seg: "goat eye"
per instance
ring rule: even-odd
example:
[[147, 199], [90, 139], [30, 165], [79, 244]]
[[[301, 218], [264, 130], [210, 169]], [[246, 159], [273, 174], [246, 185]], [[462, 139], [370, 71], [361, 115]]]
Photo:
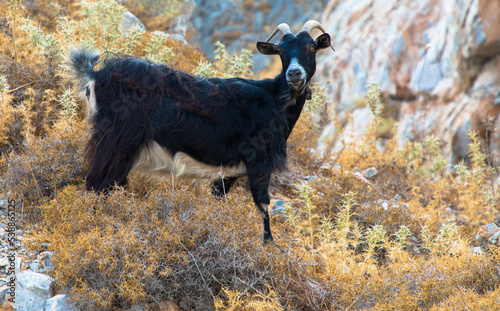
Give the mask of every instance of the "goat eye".
[[309, 49], [311, 52], [315, 52], [316, 50], [317, 49], [313, 46], [310, 46]]

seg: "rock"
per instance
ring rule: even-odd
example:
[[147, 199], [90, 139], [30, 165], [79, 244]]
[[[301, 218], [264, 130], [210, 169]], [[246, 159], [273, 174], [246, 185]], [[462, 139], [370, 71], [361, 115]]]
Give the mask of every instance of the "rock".
[[[367, 129], [371, 124], [374, 119], [373, 115], [368, 107], [363, 108], [355, 109], [352, 113], [352, 122], [348, 122], [343, 131], [343, 140], [340, 140], [338, 135], [333, 135], [324, 132], [321, 134], [320, 141], [322, 141], [322, 144], [333, 146], [331, 150], [325, 150], [325, 152], [329, 152], [337, 153], [341, 151], [347, 145], [352, 145], [356, 146], [358, 142], [362, 141], [362, 136], [363, 138]], [[328, 141], [329, 139], [333, 139], [337, 141]], [[318, 148], [324, 148], [323, 146]]]
[[478, 255], [481, 255], [482, 253], [482, 249], [479, 245], [478, 247], [475, 247], [471, 249], [471, 253]]
[[319, 169], [322, 170], [326, 171], [330, 171], [332, 169], [333, 165], [332, 163], [323, 163], [320, 167]]
[[52, 295], [51, 286], [54, 280], [53, 278], [47, 275], [27, 270], [20, 272], [16, 275], [17, 279], [16, 286], [16, 309], [21, 311], [44, 310], [47, 301]]
[[0, 304], [2, 304], [2, 303], [6, 297], [6, 295], [10, 288], [6, 285], [5, 285], [1, 287], [0, 288]]
[[369, 181], [358, 171], [357, 171], [352, 174], [356, 179], [357, 179], [367, 184], [371, 184], [370, 181]]
[[0, 267], [5, 267], [9, 265], [9, 261], [8, 257], [3, 257], [1, 258], [0, 259]]
[[[251, 48], [256, 53], [255, 42], [265, 40], [272, 30], [280, 23], [285, 22], [289, 24], [293, 31], [300, 30], [304, 23], [311, 18], [317, 18], [317, 12], [323, 11], [323, 3], [314, 1], [287, 1], [283, 0], [271, 1], [264, 0], [244, 1], [222, 0], [218, 1], [204, 0], [194, 0], [195, 6], [190, 21], [197, 32], [188, 40], [205, 52], [212, 58], [214, 54], [215, 42], [220, 41], [225, 44], [230, 53], [238, 52], [243, 48]], [[266, 67], [271, 61], [270, 57], [255, 53], [254, 60], [255, 71], [258, 71]]]
[[307, 182], [314, 181], [317, 179], [317, 176], [305, 176], [302, 180]]
[[59, 294], [47, 300], [45, 306], [45, 311], [76, 311], [78, 310], [74, 304], [74, 303], [68, 301], [67, 296], [64, 294]]
[[[337, 142], [339, 137], [352, 135], [354, 127], [342, 116], [353, 111], [353, 117], [358, 118], [355, 108], [365, 94], [368, 81], [378, 83], [383, 96], [384, 105], [391, 107], [392, 115], [383, 116], [395, 118], [399, 124], [397, 135], [401, 146], [408, 140], [420, 139], [431, 134], [443, 141], [443, 152], [455, 163], [466, 160], [469, 153], [467, 132], [476, 131], [485, 136], [484, 119], [495, 118], [500, 126], [500, 73], [499, 69], [500, 41], [500, 7], [499, 1], [477, 0], [425, 1], [399, 0], [345, 1], [329, 0], [320, 20], [332, 37], [332, 43], [337, 53], [319, 52], [315, 79], [328, 88], [327, 96], [335, 107], [342, 129], [330, 124], [323, 129], [318, 148], [322, 152], [338, 152], [343, 146]], [[354, 122], [355, 140], [359, 138], [358, 133], [362, 135], [366, 123], [359, 119]], [[491, 146], [493, 150], [500, 150], [500, 134], [496, 133]], [[497, 152], [497, 164], [500, 158]]]
[[184, 38], [188, 34], [188, 30], [194, 28], [190, 20], [196, 6], [195, 1], [193, 0], [185, 0], [182, 5], [182, 7], [180, 10], [181, 14], [178, 15], [174, 21], [170, 23], [169, 28], [173, 38], [177, 40], [175, 37], [180, 38], [187, 44], [186, 40]]
[[188, 43], [182, 35], [178, 34], [169, 34], [162, 31], [159, 31], [157, 30], [151, 33], [155, 35], [160, 35], [166, 37], [171, 38], [175, 40], [184, 43], [182, 44], [186, 44]]
[[40, 254], [41, 259], [40, 266], [40, 271], [38, 272], [45, 273], [49, 272], [52, 268], [53, 264], [52, 263], [52, 252], [48, 251], [45, 251]]
[[160, 311], [182, 311], [182, 309], [175, 303], [171, 301], [164, 301], [160, 303]]
[[273, 216], [277, 216], [284, 215], [285, 213], [285, 207], [288, 203], [283, 200], [272, 200], [271, 203], [271, 215]]
[[143, 32], [147, 31], [144, 25], [135, 15], [128, 11], [122, 15], [123, 19], [122, 22], [119, 27], [126, 33], [128, 33], [134, 30], [134, 29], [138, 29], [142, 32]]
[[380, 204], [385, 211], [387, 211], [389, 208], [389, 202], [387, 200], [384, 200], [380, 201]]
[[378, 173], [377, 169], [375, 167], [371, 167], [366, 169], [361, 172], [365, 178], [369, 179], [375, 177]]
[[494, 244], [500, 246], [500, 242], [498, 238], [500, 237], [500, 229], [495, 223], [491, 223], [486, 225], [481, 226], [478, 230], [478, 232], [476, 235], [476, 239], [479, 241], [486, 241], [487, 243]]
[[29, 267], [31, 271], [36, 272], [37, 272], [40, 266], [41, 265], [37, 262], [33, 262], [29, 264]]

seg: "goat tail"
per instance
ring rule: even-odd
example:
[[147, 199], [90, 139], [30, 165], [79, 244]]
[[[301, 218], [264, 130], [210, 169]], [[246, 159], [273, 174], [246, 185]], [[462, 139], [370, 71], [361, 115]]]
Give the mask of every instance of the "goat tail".
[[83, 91], [88, 86], [90, 82], [94, 80], [94, 74], [95, 72], [93, 68], [97, 63], [101, 55], [94, 50], [90, 50], [79, 47], [70, 47], [68, 52], [65, 58], [65, 66], [69, 71], [71, 76], [75, 81], [79, 92]]

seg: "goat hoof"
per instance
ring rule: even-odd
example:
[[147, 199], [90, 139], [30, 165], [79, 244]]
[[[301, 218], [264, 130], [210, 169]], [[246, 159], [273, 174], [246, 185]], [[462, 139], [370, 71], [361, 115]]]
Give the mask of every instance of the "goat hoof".
[[273, 237], [271, 236], [273, 235], [268, 234], [270, 235], [264, 235], [263, 241], [265, 246], [266, 245], [269, 243], [273, 243], [274, 241]]
[[218, 187], [214, 187], [216, 186], [212, 187], [212, 194], [217, 197], [219, 198], [223, 198], [225, 196], [225, 192], [221, 189]]

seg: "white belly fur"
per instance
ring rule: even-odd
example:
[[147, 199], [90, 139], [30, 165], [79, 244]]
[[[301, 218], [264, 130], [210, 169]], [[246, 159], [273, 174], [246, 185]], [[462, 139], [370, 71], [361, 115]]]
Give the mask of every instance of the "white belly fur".
[[162, 179], [170, 178], [172, 174], [176, 177], [181, 178], [196, 178], [213, 180], [220, 179], [221, 176], [228, 177], [245, 176], [247, 172], [245, 164], [241, 162], [236, 166], [229, 167], [219, 166], [212, 166], [196, 160], [187, 154], [182, 152], [177, 152], [174, 157], [169, 151], [162, 147], [156, 142], [153, 141], [141, 150], [138, 158], [134, 164], [131, 171], [139, 170], [143, 174], [147, 176]]

